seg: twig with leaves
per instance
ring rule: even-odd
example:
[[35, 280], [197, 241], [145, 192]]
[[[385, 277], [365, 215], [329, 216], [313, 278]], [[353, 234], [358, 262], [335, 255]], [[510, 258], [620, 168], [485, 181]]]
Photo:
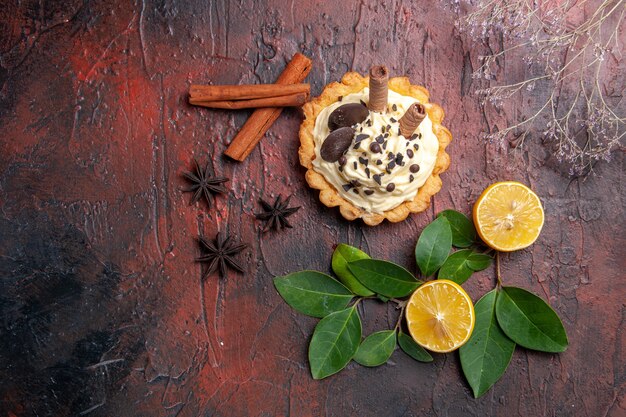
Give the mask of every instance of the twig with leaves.
[[[430, 362], [434, 360], [428, 351], [418, 344], [410, 334], [415, 334], [407, 326], [405, 312], [410, 296], [435, 281], [423, 282], [403, 267], [387, 261], [370, 258], [368, 254], [352, 246], [340, 243], [333, 254], [331, 267], [339, 280], [319, 271], [302, 271], [275, 278], [274, 284], [279, 293], [291, 307], [306, 315], [321, 318], [314, 331], [309, 347], [309, 361], [313, 378], [322, 379], [341, 371], [351, 360], [368, 367], [379, 366], [387, 362], [397, 347], [417, 361]], [[483, 395], [505, 372], [517, 344], [526, 348], [549, 352], [563, 352], [568, 344], [565, 329], [555, 312], [539, 297], [523, 289], [502, 285], [499, 258], [496, 251], [498, 285], [477, 302], [475, 309], [475, 324], [469, 340], [459, 350], [463, 371], [476, 397]], [[483, 270], [491, 265], [492, 257], [484, 253], [473, 224], [466, 216], [453, 210], [445, 210], [423, 230], [415, 247], [415, 258], [422, 279], [434, 277], [451, 285], [463, 284], [475, 272]], [[362, 339], [362, 323], [357, 307], [358, 303], [377, 299], [383, 302], [393, 302], [401, 312], [393, 329], [377, 331]]]

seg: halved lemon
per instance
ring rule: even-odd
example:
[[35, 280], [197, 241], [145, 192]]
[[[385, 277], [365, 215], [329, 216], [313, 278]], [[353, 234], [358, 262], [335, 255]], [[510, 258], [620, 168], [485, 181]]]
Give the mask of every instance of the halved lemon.
[[469, 340], [475, 324], [475, 315], [473, 303], [468, 295], [461, 286], [449, 280], [432, 280], [419, 287], [411, 296], [406, 307], [406, 317], [409, 333], [418, 344], [431, 351], [443, 353], [452, 351], [459, 348]]
[[526, 186], [518, 182], [509, 181], [492, 184], [484, 191], [475, 203], [473, 210], [473, 219], [479, 235], [484, 242], [493, 249], [506, 252], [514, 251], [528, 247], [538, 238], [544, 222], [544, 214], [541, 202], [537, 195]]

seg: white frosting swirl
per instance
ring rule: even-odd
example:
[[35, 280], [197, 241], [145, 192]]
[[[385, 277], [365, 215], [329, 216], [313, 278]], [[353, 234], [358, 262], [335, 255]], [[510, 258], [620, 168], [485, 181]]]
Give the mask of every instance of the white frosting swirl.
[[[439, 145], [438, 139], [433, 131], [432, 123], [428, 116], [421, 122], [412, 139], [399, 134], [399, 120], [410, 106], [419, 100], [389, 90], [388, 101], [388, 111], [384, 113], [370, 112], [369, 116], [364, 122], [354, 126], [356, 131], [352, 144], [344, 155], [347, 161], [342, 167], [339, 162], [329, 162], [322, 159], [320, 153], [322, 144], [330, 132], [328, 125], [329, 115], [342, 104], [369, 102], [369, 89], [365, 87], [362, 91], [345, 96], [342, 101], [334, 103], [322, 110], [317, 117], [313, 134], [315, 142], [315, 151], [316, 157], [313, 161], [313, 168], [325, 177], [328, 182], [333, 185], [341, 196], [356, 206], [370, 213], [381, 213], [392, 209], [406, 201], [412, 200], [431, 174], [436, 162]], [[369, 147], [382, 133], [384, 128], [388, 136], [384, 137], [385, 149], [380, 153], [373, 153]], [[355, 140], [360, 134], [368, 137], [361, 140], [357, 149]], [[416, 164], [420, 167], [417, 172], [412, 172], [410, 167]], [[398, 165], [396, 158], [402, 154], [402, 159]], [[396, 156], [392, 159], [388, 156], [390, 152]], [[394, 161], [390, 169], [389, 162]], [[375, 179], [380, 179], [380, 185]], [[386, 126], [392, 127], [387, 131]], [[367, 159], [367, 164], [362, 163]], [[388, 185], [393, 182], [393, 187]]]

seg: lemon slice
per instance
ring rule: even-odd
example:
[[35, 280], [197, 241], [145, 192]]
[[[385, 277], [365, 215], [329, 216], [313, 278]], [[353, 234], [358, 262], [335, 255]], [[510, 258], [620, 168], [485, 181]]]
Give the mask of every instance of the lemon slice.
[[522, 249], [531, 245], [538, 238], [544, 222], [544, 214], [541, 202], [536, 194], [526, 186], [517, 182], [508, 181], [493, 184], [484, 191], [475, 203], [473, 211], [473, 218], [479, 235], [484, 242], [493, 249], [506, 252]]
[[409, 333], [418, 344], [431, 351], [443, 353], [452, 351], [459, 348], [469, 340], [475, 324], [475, 314], [473, 304], [470, 298], [461, 286], [449, 280], [434, 280], [426, 283], [418, 288], [409, 299], [406, 309], [406, 317]]

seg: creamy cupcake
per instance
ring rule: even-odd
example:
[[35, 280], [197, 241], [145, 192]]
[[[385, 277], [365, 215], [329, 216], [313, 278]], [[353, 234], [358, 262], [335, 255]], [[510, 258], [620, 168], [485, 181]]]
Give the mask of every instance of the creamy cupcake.
[[376, 225], [387, 219], [392, 222], [404, 220], [409, 214], [424, 211], [429, 207], [430, 198], [441, 189], [440, 174], [449, 167], [449, 157], [445, 151], [452, 138], [450, 132], [440, 124], [445, 114], [440, 106], [428, 102], [429, 93], [423, 86], [411, 85], [407, 77], [389, 78], [386, 67], [376, 66], [371, 69], [369, 78], [354, 72], [346, 73], [340, 83], [330, 83], [319, 96], [304, 106], [305, 119], [300, 128], [300, 164], [307, 168], [306, 179], [311, 188], [320, 190], [320, 200], [328, 207], [339, 206], [341, 214], [348, 220], [360, 218], [368, 225]]

